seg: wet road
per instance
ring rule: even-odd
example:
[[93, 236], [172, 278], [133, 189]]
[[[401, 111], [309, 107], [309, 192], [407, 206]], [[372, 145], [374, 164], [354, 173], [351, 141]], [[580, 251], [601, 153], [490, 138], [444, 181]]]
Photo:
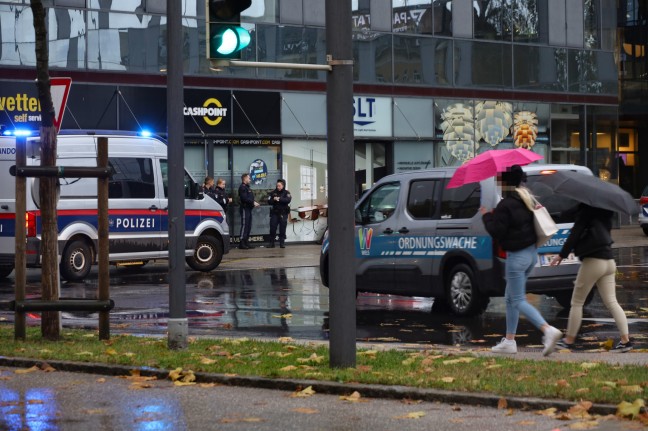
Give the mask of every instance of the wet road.
[[[328, 289], [320, 285], [318, 268], [314, 266], [287, 268], [235, 270], [225, 265], [212, 273], [187, 272], [187, 313], [191, 335], [270, 337], [288, 336], [298, 339], [327, 339]], [[471, 318], [462, 318], [432, 312], [433, 299], [370, 294], [360, 294], [357, 300], [357, 337], [359, 341], [417, 343], [484, 347], [493, 344], [503, 336], [505, 309], [503, 298], [493, 298], [484, 315]], [[150, 264], [139, 269], [111, 268], [111, 296], [117, 305], [111, 314], [111, 328], [112, 332], [165, 334], [168, 305], [167, 267], [163, 264]], [[648, 337], [641, 335], [648, 333], [648, 247], [629, 247], [614, 249], [619, 272], [617, 296], [629, 319], [630, 329], [638, 348], [648, 348]], [[585, 345], [595, 346], [609, 338], [618, 339], [618, 330], [599, 298], [596, 294], [593, 302], [585, 309], [582, 335]], [[567, 314], [553, 299], [542, 296], [530, 295], [530, 300], [550, 323], [563, 330], [566, 326]], [[93, 298], [97, 289], [96, 278], [83, 283], [65, 283], [62, 290], [62, 297]], [[541, 334], [523, 318], [519, 325], [518, 346], [523, 348], [541, 345]], [[63, 313], [63, 327], [97, 328], [97, 316], [87, 313]], [[40, 297], [40, 272], [28, 270], [28, 296]], [[13, 279], [0, 281], [0, 302], [13, 299]], [[13, 322], [13, 312], [0, 310], [0, 321]], [[27, 323], [38, 324], [38, 314], [29, 314]]]

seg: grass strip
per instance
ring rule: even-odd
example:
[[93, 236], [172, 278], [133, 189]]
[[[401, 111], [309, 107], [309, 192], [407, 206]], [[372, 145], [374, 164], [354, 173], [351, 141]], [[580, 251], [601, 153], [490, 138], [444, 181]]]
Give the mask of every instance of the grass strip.
[[166, 339], [121, 335], [115, 335], [108, 341], [99, 341], [97, 331], [83, 330], [64, 330], [62, 339], [56, 342], [43, 340], [40, 335], [40, 328], [28, 328], [27, 341], [14, 341], [13, 336], [13, 325], [0, 325], [0, 356], [31, 358], [42, 360], [56, 360], [152, 367], [171, 370], [179, 367], [196, 372], [219, 373], [232, 375], [274, 378], [309, 379], [327, 381], [407, 386], [494, 394], [500, 396], [520, 396], [561, 399], [573, 401], [586, 400], [597, 403], [617, 404], [623, 401], [630, 401], [648, 396], [648, 367], [636, 365], [614, 365], [602, 362], [583, 363], [479, 357], [468, 353], [443, 353], [430, 350], [417, 352], [358, 350], [356, 367], [351, 369], [330, 369], [328, 348], [320, 345], [304, 345], [289, 339], [279, 339], [275, 342], [239, 338], [221, 339], [190, 338], [188, 348], [180, 351], [169, 351]]

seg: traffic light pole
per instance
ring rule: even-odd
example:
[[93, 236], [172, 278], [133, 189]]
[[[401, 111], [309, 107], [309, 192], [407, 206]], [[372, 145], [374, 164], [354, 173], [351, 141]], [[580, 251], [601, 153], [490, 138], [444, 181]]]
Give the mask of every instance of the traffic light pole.
[[327, 60], [332, 69], [327, 78], [327, 141], [329, 190], [335, 191], [329, 197], [328, 223], [329, 235], [329, 285], [330, 307], [329, 314], [330, 366], [339, 368], [356, 366], [356, 297], [354, 241], [354, 171], [353, 88], [353, 69], [351, 0], [327, 0], [325, 5], [327, 52]]

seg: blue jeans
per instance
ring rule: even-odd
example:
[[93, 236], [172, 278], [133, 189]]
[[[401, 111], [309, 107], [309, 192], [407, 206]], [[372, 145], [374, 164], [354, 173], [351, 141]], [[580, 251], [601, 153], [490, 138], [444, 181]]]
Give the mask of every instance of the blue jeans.
[[534, 325], [540, 329], [546, 322], [537, 310], [526, 301], [526, 281], [537, 260], [537, 250], [535, 244], [521, 250], [507, 252], [505, 272], [506, 286], [505, 292], [506, 310], [506, 330], [507, 334], [516, 334], [520, 314], [523, 314]]

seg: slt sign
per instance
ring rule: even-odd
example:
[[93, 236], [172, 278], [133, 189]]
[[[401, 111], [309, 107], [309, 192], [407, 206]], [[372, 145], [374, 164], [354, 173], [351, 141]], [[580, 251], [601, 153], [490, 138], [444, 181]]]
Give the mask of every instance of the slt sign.
[[353, 97], [354, 115], [353, 119], [354, 127], [354, 134], [357, 136], [379, 136], [388, 137], [392, 136], [392, 105], [391, 98], [387, 97], [358, 96]]

